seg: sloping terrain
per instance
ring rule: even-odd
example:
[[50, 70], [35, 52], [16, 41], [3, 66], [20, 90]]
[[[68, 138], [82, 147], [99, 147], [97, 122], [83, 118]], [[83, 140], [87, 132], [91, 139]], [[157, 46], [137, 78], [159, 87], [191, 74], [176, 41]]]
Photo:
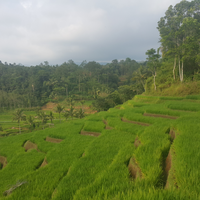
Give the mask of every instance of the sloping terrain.
[[[116, 108], [112, 108], [106, 112], [100, 112], [80, 120], [71, 120], [52, 129], [47, 129], [36, 132], [0, 138], [0, 199], [47, 200], [72, 199], [76, 200], [91, 199], [133, 199], [137, 200], [144, 199], [164, 199], [168, 200], [175, 199], [200, 199], [200, 144], [200, 100], [199, 96], [182, 98], [137, 96], [133, 99]], [[12, 192], [5, 192], [12, 188]]]

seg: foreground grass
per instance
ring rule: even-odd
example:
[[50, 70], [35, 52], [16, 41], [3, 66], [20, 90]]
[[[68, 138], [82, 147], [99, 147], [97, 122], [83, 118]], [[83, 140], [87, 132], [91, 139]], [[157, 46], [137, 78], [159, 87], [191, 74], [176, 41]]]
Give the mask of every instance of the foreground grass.
[[[139, 200], [148, 199], [165, 199], [169, 200], [174, 199], [200, 199], [200, 172], [199, 168], [200, 162], [200, 150], [199, 141], [200, 119], [199, 98], [193, 96], [184, 98], [170, 97], [153, 97], [138, 96], [120, 106], [120, 109], [113, 108], [106, 112], [102, 112], [92, 115], [80, 120], [69, 120], [52, 128], [19, 135], [0, 138], [0, 156], [6, 157], [8, 165], [0, 170], [0, 199], [13, 199], [17, 200], [26, 199], [48, 200], [69, 199], [135, 199]], [[141, 171], [141, 176], [136, 178], [129, 172], [129, 161], [134, 158], [136, 169]], [[26, 183], [13, 191], [8, 197], [4, 196], [3, 193], [19, 181], [26, 181]], [[168, 178], [165, 174], [165, 161], [170, 151], [171, 155], [171, 167], [168, 173]], [[37, 145], [37, 149], [32, 149], [25, 151], [24, 144], [29, 141]], [[79, 134], [83, 131], [96, 132], [100, 133], [99, 137], [88, 136]], [[60, 143], [54, 143], [46, 141], [46, 137], [61, 139]], [[174, 130], [176, 138], [173, 140], [169, 134], [170, 130]], [[154, 117], [150, 116], [145, 116], [145, 114], [153, 114]], [[44, 160], [47, 164], [41, 167]], [[134, 145], [137, 139], [138, 145]], [[162, 118], [163, 115], [169, 118]]]

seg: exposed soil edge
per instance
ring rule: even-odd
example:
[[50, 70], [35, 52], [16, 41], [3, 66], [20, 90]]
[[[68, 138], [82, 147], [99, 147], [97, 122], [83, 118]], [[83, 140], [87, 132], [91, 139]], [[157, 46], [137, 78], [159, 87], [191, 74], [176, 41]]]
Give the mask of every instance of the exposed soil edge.
[[106, 120], [103, 120], [103, 123], [107, 126], [105, 128], [106, 130], [113, 129], [112, 127], [108, 126], [108, 124]]
[[83, 135], [87, 135], [97, 137], [101, 135], [101, 133], [93, 132], [83, 131], [82, 130], [80, 134]]
[[[172, 165], [172, 151], [173, 151], [171, 147], [170, 149], [164, 164], [165, 168], [164, 169], [164, 177], [165, 183], [164, 187], [165, 189], [169, 189], [171, 184], [172, 185], [175, 186], [177, 189], [178, 187], [175, 179], [174, 172]], [[170, 129], [169, 134], [171, 138], [171, 143], [173, 143], [174, 139], [176, 139], [177, 134], [176, 133], [173, 129]]]
[[174, 130], [171, 129], [169, 133], [169, 134], [171, 137], [172, 141], [176, 138], [176, 134]]
[[174, 116], [164, 115], [156, 114], [144, 113], [143, 116], [157, 117], [165, 118], [172, 119], [176, 119], [179, 117]]
[[58, 139], [49, 137], [46, 137], [46, 141], [53, 143], [59, 143], [63, 141], [62, 139]]
[[165, 189], [169, 188], [169, 182], [168, 177], [169, 179], [169, 172], [171, 168], [171, 152], [169, 151], [168, 155], [165, 161], [164, 177], [165, 181], [165, 188], [164, 186]]
[[134, 142], [135, 149], [136, 148], [138, 148], [141, 144], [141, 142], [137, 136]]
[[141, 179], [142, 177], [142, 172], [137, 163], [136, 162], [135, 158], [132, 157], [129, 162], [128, 169], [130, 173], [130, 176], [134, 179], [139, 179], [137, 178]]
[[23, 147], [25, 148], [25, 151], [27, 151], [31, 149], [36, 149], [38, 152], [38, 148], [37, 145], [28, 140], [28, 141], [25, 142]]
[[178, 186], [175, 175], [175, 171], [173, 167], [173, 162], [172, 164], [173, 156], [174, 152], [172, 150], [170, 154], [171, 154], [171, 167], [169, 171], [167, 181], [165, 187], [165, 189], [175, 188], [178, 189]]
[[[0, 162], [2, 165], [2, 169], [6, 167], [7, 163], [7, 158], [3, 156], [0, 156]], [[1, 168], [0, 167], [0, 169], [1, 169]]]
[[40, 168], [46, 166], [48, 163], [46, 159], [45, 157], [41, 165], [40, 164]]
[[126, 122], [131, 123], [143, 126], [150, 126], [150, 124], [141, 122], [133, 121], [128, 120], [123, 118], [120, 119], [124, 122]]

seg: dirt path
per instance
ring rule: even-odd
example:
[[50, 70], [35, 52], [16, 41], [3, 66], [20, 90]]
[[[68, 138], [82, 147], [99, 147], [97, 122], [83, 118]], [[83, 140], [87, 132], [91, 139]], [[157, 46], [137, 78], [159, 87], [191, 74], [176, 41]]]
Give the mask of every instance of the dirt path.
[[135, 148], [139, 147], [141, 144], [141, 142], [137, 136], [134, 142], [134, 144]]
[[129, 162], [128, 169], [130, 173], [130, 176], [134, 179], [139, 179], [137, 178], [141, 179], [142, 177], [142, 172], [135, 160], [136, 159], [132, 157]]
[[5, 166], [6, 168], [7, 162], [7, 158], [3, 156], [0, 156], [0, 162], [2, 165], [2, 170]]
[[143, 126], [150, 126], [150, 124], [141, 122], [133, 121], [128, 120], [123, 118], [120, 119], [124, 122], [131, 123]]
[[93, 132], [83, 131], [82, 130], [80, 134], [83, 135], [85, 135], [97, 137], [101, 135], [101, 133]]
[[45, 158], [42, 163], [40, 167], [43, 167], [47, 165], [48, 163], [46, 159], [47, 158]]
[[144, 113], [143, 116], [157, 117], [165, 118], [172, 119], [176, 119], [179, 117], [174, 116], [164, 115], [156, 114]]
[[58, 139], [49, 137], [46, 137], [46, 141], [54, 143], [59, 143], [63, 141], [62, 139]]
[[108, 126], [108, 124], [106, 120], [103, 120], [103, 122], [106, 126], [105, 129], [109, 130], [110, 129], [114, 129], [112, 127]]
[[24, 145], [25, 151], [27, 151], [31, 149], [36, 149], [38, 152], [38, 148], [36, 144], [35, 144], [30, 141], [26, 141]]

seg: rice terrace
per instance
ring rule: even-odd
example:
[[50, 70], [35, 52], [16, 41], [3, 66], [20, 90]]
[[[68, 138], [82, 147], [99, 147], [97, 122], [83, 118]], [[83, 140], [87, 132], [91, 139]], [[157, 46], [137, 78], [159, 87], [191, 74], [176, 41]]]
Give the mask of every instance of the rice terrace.
[[72, 120], [61, 124], [53, 128], [41, 130], [33, 132], [0, 138], [0, 161], [1, 165], [0, 176], [0, 199], [36, 199], [40, 200], [77, 199], [159, 199], [200, 199], [200, 144], [199, 146], [200, 137], [199, 133], [200, 127], [200, 96], [196, 95], [183, 97], [161, 97], [137, 95], [132, 99], [117, 107], [88, 116], [82, 119]]

